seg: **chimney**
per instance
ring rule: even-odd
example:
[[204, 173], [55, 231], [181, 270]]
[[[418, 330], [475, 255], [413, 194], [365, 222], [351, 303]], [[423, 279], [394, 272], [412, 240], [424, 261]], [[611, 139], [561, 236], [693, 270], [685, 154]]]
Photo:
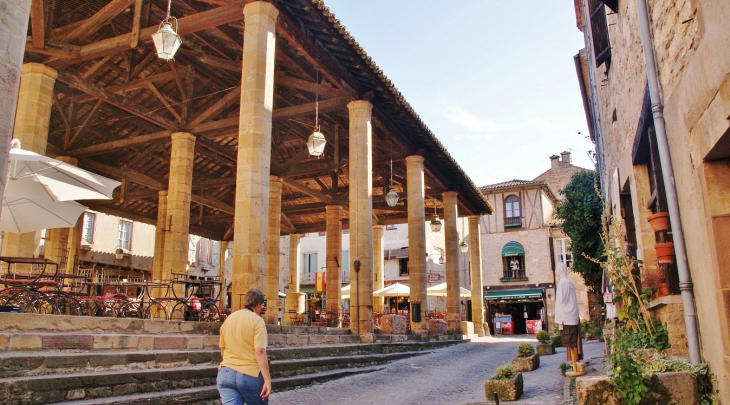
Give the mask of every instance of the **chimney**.
[[571, 162], [571, 152], [569, 151], [565, 151], [561, 153], [562, 161], [563, 163], [567, 163], [570, 164]]
[[551, 157], [550, 155], [551, 164], [551, 168], [557, 168], [559, 164], [559, 159], [561, 158], [557, 155], [552, 155]]

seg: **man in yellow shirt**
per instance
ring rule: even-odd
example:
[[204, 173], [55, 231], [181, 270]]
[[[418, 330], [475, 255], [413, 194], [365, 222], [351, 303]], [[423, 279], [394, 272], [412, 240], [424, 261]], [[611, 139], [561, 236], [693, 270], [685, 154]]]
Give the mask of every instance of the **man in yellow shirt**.
[[267, 340], [267, 332], [265, 324], [260, 315], [265, 301], [263, 293], [257, 289], [252, 289], [245, 294], [244, 309], [235, 312], [227, 318], [220, 330], [221, 361], [217, 378], [217, 385], [223, 405], [251, 405], [268, 404], [268, 398], [271, 392], [271, 380], [266, 352]]

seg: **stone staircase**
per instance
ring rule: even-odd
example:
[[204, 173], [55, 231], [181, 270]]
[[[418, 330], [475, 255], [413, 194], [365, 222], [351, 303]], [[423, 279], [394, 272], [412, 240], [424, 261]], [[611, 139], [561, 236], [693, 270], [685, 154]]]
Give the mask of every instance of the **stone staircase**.
[[[219, 403], [215, 381], [220, 355], [218, 347], [218, 331], [221, 324], [193, 322], [0, 313], [0, 404], [210, 404]], [[363, 344], [346, 329], [315, 327], [269, 326], [269, 348], [267, 352], [271, 360], [272, 387], [275, 391], [294, 388], [359, 373], [376, 371], [386, 362], [426, 353], [437, 348], [460, 342], [459, 337], [442, 337], [423, 343], [419, 337], [376, 335], [375, 343]]]

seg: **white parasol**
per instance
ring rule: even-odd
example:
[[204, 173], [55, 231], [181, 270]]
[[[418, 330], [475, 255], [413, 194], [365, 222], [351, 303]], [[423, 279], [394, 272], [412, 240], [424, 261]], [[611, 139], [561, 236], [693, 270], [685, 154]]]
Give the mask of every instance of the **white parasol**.
[[346, 299], [350, 299], [350, 289], [351, 285], [347, 285], [341, 289], [341, 298], [342, 300]]
[[15, 233], [22, 233], [35, 231], [43, 229], [58, 228], [65, 228], [74, 227], [79, 217], [86, 209], [86, 207], [74, 201], [62, 201], [34, 200], [26, 198], [20, 198], [7, 196], [3, 198], [2, 209], [2, 214], [0, 217], [0, 231], [5, 231]]
[[375, 291], [373, 292], [373, 296], [381, 297], [392, 296], [396, 296], [398, 297], [403, 296], [410, 296], [410, 286], [398, 283], [396, 283], [391, 285]]
[[[447, 297], [447, 288], [446, 283], [441, 283], [428, 288], [427, 289], [427, 295], [430, 296]], [[460, 286], [460, 297], [471, 297], [471, 291], [464, 288]]]
[[20, 142], [14, 139], [9, 155], [9, 168], [8, 179], [5, 194], [12, 201], [19, 197], [33, 200], [64, 201], [94, 199], [111, 199], [113, 190], [122, 183], [87, 171], [74, 166], [43, 155], [20, 149]]

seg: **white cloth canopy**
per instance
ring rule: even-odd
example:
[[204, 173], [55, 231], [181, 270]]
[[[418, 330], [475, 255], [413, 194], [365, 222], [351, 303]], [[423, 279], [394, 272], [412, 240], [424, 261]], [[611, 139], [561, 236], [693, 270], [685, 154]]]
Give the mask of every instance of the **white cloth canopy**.
[[113, 190], [121, 184], [120, 182], [95, 174], [58, 160], [19, 148], [19, 143], [15, 139], [9, 154], [9, 161], [8, 180], [4, 195], [12, 199], [19, 198], [25, 198], [33, 200], [62, 201], [93, 199], [111, 199]]
[[[447, 296], [447, 286], [445, 282], [427, 288], [427, 296], [436, 296], [443, 297]], [[460, 286], [460, 297], [471, 297], [471, 291], [464, 288]]]
[[16, 233], [21, 233], [37, 231], [42, 229], [59, 228], [67, 228], [74, 227], [79, 217], [86, 209], [86, 207], [74, 201], [59, 201], [33, 200], [26, 198], [4, 197], [2, 205], [2, 214], [0, 217], [0, 231]]
[[350, 289], [351, 285], [347, 285], [341, 289], [341, 299], [350, 299]]
[[398, 283], [396, 283], [391, 285], [375, 291], [373, 292], [373, 296], [382, 297], [391, 296], [397, 296], [399, 297], [404, 296], [410, 296], [410, 286]]

